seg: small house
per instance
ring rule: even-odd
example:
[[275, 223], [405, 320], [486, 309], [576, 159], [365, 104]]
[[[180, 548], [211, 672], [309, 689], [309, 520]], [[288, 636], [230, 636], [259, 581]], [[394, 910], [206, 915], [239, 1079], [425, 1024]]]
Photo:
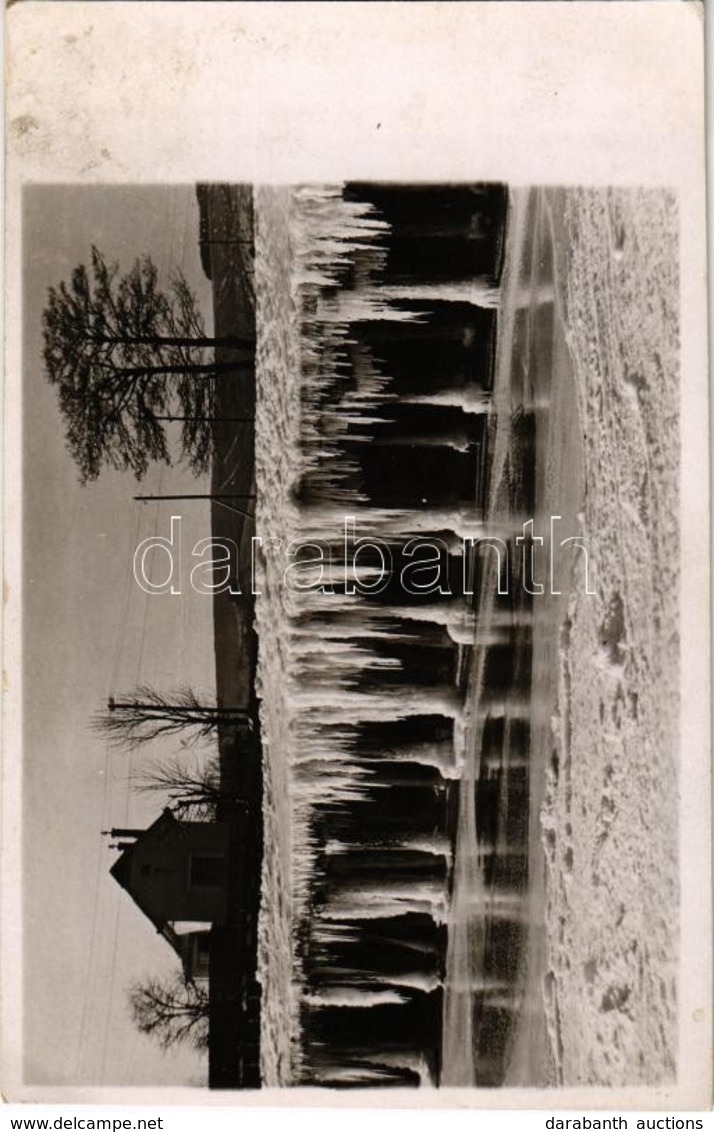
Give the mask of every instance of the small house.
[[162, 934], [174, 922], [222, 923], [226, 917], [228, 848], [228, 827], [220, 822], [192, 822], [177, 819], [167, 808], [147, 830], [113, 830], [111, 834], [122, 837], [121, 854], [110, 870], [112, 876], [129, 894], [136, 904]]

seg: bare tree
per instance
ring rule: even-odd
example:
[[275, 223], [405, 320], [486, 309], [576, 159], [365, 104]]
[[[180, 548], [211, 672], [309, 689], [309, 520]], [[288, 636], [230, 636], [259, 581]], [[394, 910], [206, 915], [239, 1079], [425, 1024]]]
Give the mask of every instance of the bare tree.
[[130, 698], [121, 700], [109, 699], [107, 709], [94, 718], [92, 727], [117, 745], [132, 749], [143, 745], [155, 739], [187, 732], [186, 741], [191, 744], [210, 737], [222, 728], [253, 730], [249, 710], [235, 707], [221, 707], [205, 703], [191, 687], [183, 687], [170, 694], [161, 693], [149, 686], [139, 686]]
[[155, 1038], [164, 1051], [178, 1044], [189, 1044], [198, 1050], [205, 1050], [208, 1045], [209, 1028], [208, 1023], [208, 993], [201, 985], [187, 984], [179, 973], [171, 978], [163, 980], [151, 977], [142, 983], [136, 983], [130, 988], [129, 997], [133, 1019], [140, 1032]]
[[[210, 459], [211, 423], [216, 407], [216, 378], [253, 365], [253, 344], [242, 338], [208, 336], [194, 295], [180, 271], [173, 274], [167, 291], [159, 289], [157, 269], [149, 257], [137, 259], [129, 272], [121, 277], [117, 264], [108, 263], [96, 247], [92, 248], [91, 268], [79, 264], [68, 282], [50, 288], [43, 316], [44, 356], [47, 379], [57, 388], [69, 449], [78, 466], [82, 483], [97, 477], [103, 465], [133, 472], [140, 480], [152, 460], [170, 463], [169, 445], [162, 420], [178, 402], [183, 421], [182, 443], [185, 456], [195, 471], [206, 470]], [[232, 361], [218, 364], [212, 354], [216, 346], [230, 347], [234, 352]]]
[[213, 756], [206, 761], [189, 760], [184, 756], [176, 755], [155, 763], [148, 768], [137, 772], [130, 777], [133, 790], [141, 794], [159, 793], [169, 798], [169, 807], [182, 819], [205, 821], [215, 820], [217, 807], [220, 802], [229, 799], [229, 794], [221, 783], [221, 776], [218, 760]]

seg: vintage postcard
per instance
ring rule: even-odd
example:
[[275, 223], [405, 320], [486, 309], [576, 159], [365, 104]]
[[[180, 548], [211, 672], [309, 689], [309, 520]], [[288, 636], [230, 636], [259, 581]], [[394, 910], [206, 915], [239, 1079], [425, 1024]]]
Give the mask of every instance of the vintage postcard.
[[235, 4], [23, 3], [10, 10], [4, 505], [5, 561], [3, 796], [4, 1091], [10, 1100], [156, 1100], [526, 1107], [702, 1109], [711, 1094], [708, 436], [704, 187], [703, 12], [696, 4], [614, 3]]

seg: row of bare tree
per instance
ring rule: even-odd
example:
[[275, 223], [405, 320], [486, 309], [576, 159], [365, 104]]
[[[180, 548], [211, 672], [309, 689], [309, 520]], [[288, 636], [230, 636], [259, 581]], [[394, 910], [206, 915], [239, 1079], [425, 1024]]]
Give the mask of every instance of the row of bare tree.
[[[197, 821], [214, 820], [219, 800], [224, 798], [217, 755], [200, 756], [187, 750], [215, 734], [219, 726], [232, 723], [245, 725], [245, 715], [208, 705], [189, 687], [166, 696], [149, 686], [140, 686], [125, 700], [110, 699], [106, 710], [95, 717], [92, 726], [118, 749], [128, 750], [142, 748], [153, 740], [180, 735], [185, 749], [183, 754], [157, 760], [131, 775], [131, 787], [139, 794], [161, 794], [178, 818]], [[129, 990], [129, 1005], [134, 1022], [140, 1032], [156, 1040], [164, 1051], [181, 1044], [189, 1044], [199, 1051], [208, 1048], [208, 992], [200, 983], [187, 982], [181, 970], [172, 975], [162, 978], [151, 976], [133, 984]]]
[[[218, 804], [229, 796], [221, 783], [219, 760], [215, 753], [202, 757], [187, 750], [216, 735], [220, 727], [251, 728], [248, 714], [240, 710], [209, 705], [188, 686], [166, 696], [149, 686], [139, 686], [131, 696], [121, 700], [110, 699], [106, 710], [95, 717], [93, 727], [119, 749], [128, 750], [144, 747], [153, 740], [181, 735], [185, 753], [155, 761], [131, 776], [131, 787], [140, 794], [159, 794], [168, 800], [168, 806], [180, 819], [198, 821], [214, 821]], [[180, 971], [166, 978], [150, 977], [134, 984], [129, 991], [130, 1009], [139, 1031], [155, 1039], [164, 1051], [178, 1044], [189, 1044], [198, 1050], [205, 1050], [208, 1040], [208, 992], [201, 984], [187, 982]]]

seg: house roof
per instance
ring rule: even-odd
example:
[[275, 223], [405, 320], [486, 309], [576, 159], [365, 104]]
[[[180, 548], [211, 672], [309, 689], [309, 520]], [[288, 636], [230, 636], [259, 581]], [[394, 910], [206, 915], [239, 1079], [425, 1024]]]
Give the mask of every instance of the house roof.
[[111, 875], [129, 894], [140, 909], [161, 933], [167, 925], [165, 919], [156, 916], [155, 912], [137, 893], [131, 885], [132, 871], [132, 861], [137, 845], [148, 839], [152, 839], [163, 830], [169, 826], [174, 826], [179, 824], [169, 809], [164, 809], [161, 815], [136, 840], [132, 845], [127, 846], [113, 865], [110, 870]]

